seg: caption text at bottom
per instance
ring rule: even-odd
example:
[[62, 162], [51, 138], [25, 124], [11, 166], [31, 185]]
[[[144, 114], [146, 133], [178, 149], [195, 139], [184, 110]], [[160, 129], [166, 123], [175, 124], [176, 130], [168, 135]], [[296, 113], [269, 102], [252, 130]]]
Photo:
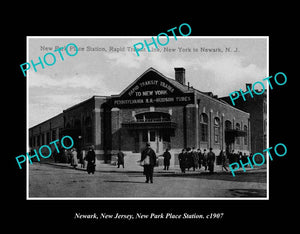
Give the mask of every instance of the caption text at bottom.
[[205, 214], [193, 213], [186, 213], [186, 212], [181, 214], [167, 213], [153, 213], [143, 214], [145, 213], [127, 214], [116, 213], [114, 214], [104, 213], [96, 214], [98, 213], [87, 214], [79, 213], [75, 213], [74, 218], [75, 219], [114, 219], [123, 220], [144, 219], [221, 219], [224, 215], [224, 213], [209, 213]]

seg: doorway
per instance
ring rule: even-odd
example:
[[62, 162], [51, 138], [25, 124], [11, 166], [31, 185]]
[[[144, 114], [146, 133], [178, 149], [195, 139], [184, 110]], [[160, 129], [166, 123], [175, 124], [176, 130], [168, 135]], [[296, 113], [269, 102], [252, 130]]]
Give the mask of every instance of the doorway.
[[157, 130], [143, 130], [143, 131], [139, 133], [142, 135], [142, 141], [144, 145], [147, 141], [148, 142], [150, 143], [150, 147], [157, 153], [162, 152], [163, 150], [163, 141], [161, 133], [161, 131]]

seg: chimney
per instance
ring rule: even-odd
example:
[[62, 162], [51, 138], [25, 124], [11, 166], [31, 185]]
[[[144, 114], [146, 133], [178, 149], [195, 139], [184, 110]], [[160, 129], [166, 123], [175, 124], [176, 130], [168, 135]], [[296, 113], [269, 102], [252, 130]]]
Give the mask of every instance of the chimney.
[[185, 69], [181, 67], [177, 68], [174, 68], [175, 72], [175, 80], [180, 83], [184, 85], [185, 85]]

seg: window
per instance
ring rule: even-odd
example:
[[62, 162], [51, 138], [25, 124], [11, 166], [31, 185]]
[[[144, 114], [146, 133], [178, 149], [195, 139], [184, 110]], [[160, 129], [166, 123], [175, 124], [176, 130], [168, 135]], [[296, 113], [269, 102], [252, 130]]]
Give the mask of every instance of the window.
[[244, 130], [246, 134], [244, 138], [244, 145], [247, 145], [248, 143], [248, 130], [246, 125], [244, 125]]
[[169, 121], [171, 120], [170, 115], [170, 114], [162, 112], [146, 112], [144, 113], [140, 113], [135, 115], [137, 122], [158, 122]]
[[201, 137], [200, 135], [201, 141], [206, 142], [208, 141], [208, 116], [204, 113], [203, 112], [200, 116], [200, 127]]
[[220, 120], [217, 116], [214, 120], [214, 139], [215, 143], [220, 143]]
[[91, 143], [92, 141], [92, 121], [90, 117], [87, 117], [85, 121], [85, 142], [87, 143]]
[[155, 131], [150, 131], [149, 135], [150, 133], [150, 141], [153, 142], [155, 141]]
[[226, 120], [225, 123], [225, 130], [231, 130], [232, 129], [232, 125], [230, 121], [228, 120]]
[[56, 140], [56, 129], [55, 129], [53, 130], [52, 131], [52, 141]]
[[63, 129], [64, 128], [59, 128], [58, 130], [58, 134], [57, 139], [58, 139], [62, 138], [63, 134], [62, 135]]
[[50, 132], [47, 132], [46, 135], [46, 144], [49, 144], [50, 142]]
[[46, 144], [44, 142], [44, 137], [45, 139], [44, 134], [43, 132], [40, 136], [41, 138], [41, 145], [42, 145]]
[[76, 119], [74, 123], [74, 128], [79, 129], [81, 129], [81, 121], [78, 119]]
[[[236, 137], [236, 144], [238, 144], [239, 146], [240, 142], [240, 137]], [[236, 130], [240, 130], [240, 124], [238, 123], [236, 123]]]

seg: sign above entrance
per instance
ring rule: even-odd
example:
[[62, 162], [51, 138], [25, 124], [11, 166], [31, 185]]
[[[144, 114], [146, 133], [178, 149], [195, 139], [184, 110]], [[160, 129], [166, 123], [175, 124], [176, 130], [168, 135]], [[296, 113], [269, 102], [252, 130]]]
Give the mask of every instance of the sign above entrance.
[[166, 97], [147, 97], [149, 98], [143, 97], [131, 99], [113, 99], [113, 106], [118, 107], [129, 107], [138, 106], [165, 105], [171, 106], [176, 105], [186, 105], [194, 102], [194, 93], [184, 95], [180, 96], [176, 96], [170, 97], [172, 96]]
[[189, 104], [194, 103], [194, 92], [184, 92], [170, 82], [153, 69], [144, 74], [136, 81], [125, 90], [120, 96], [112, 98], [112, 106], [117, 107], [129, 108], [132, 107], [148, 106], [155, 105], [153, 106], [169, 105], [185, 105]]

